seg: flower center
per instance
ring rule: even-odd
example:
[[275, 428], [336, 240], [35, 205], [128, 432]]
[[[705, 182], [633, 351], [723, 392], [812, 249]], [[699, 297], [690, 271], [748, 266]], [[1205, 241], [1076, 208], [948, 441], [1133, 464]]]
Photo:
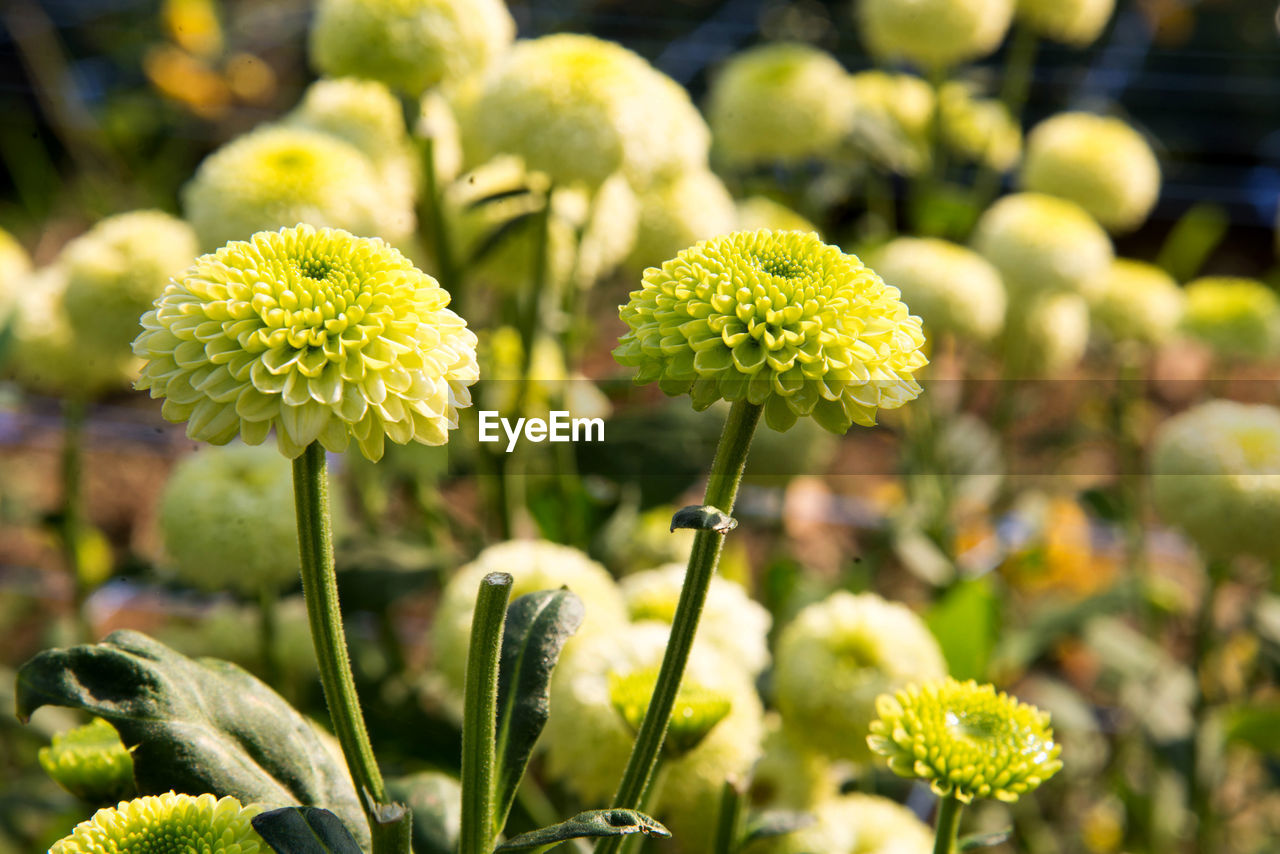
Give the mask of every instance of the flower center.
[[990, 741], [996, 739], [1004, 727], [1004, 723], [999, 715], [983, 712], [961, 711], [947, 710], [946, 715], [946, 722], [948, 730], [960, 739], [968, 741]]

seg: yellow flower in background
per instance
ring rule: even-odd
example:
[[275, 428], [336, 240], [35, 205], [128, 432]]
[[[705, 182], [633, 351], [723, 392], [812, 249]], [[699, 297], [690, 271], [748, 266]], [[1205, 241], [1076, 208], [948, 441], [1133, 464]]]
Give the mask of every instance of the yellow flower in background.
[[790, 163], [832, 157], [839, 152], [850, 132], [852, 102], [843, 95], [847, 73], [836, 59], [824, 51], [805, 44], [779, 43], [756, 46], [731, 56], [714, 76], [708, 94], [707, 113], [718, 161], [735, 168], [770, 162]]
[[811, 854], [816, 851], [825, 854], [928, 854], [933, 848], [933, 832], [910, 809], [887, 798], [868, 794], [844, 794], [818, 803], [812, 809], [814, 823], [793, 832], [763, 840], [744, 849], [745, 854]]
[[1077, 501], [1067, 497], [1051, 497], [1031, 492], [1020, 497], [1010, 518], [1026, 539], [1011, 544], [1011, 552], [998, 568], [1013, 586], [1030, 593], [1087, 596], [1104, 590], [1113, 582], [1119, 569], [1115, 557], [1095, 548], [1091, 521], [1084, 507]]
[[1089, 293], [1100, 288], [1113, 259], [1112, 244], [1105, 231], [1076, 203], [1052, 196], [1027, 192], [1004, 196], [982, 214], [975, 227], [971, 245], [999, 270], [1012, 303], [1039, 294], [1059, 292]]
[[448, 309], [449, 295], [400, 253], [379, 239], [359, 238], [344, 231], [303, 226], [260, 233], [201, 257], [168, 288], [142, 320], [143, 332], [134, 344], [134, 353], [147, 361], [137, 386], [165, 399], [162, 413], [169, 421], [186, 422], [189, 437], [223, 445], [239, 433], [248, 444], [261, 444], [274, 427], [280, 452], [295, 459], [315, 440], [331, 451], [344, 451], [353, 437], [367, 459], [381, 458], [386, 437], [397, 443], [443, 444], [457, 424], [457, 409], [471, 404], [468, 387], [476, 381], [475, 337], [463, 320]]
[[131, 343], [141, 330], [139, 318], [162, 292], [172, 277], [184, 271], [199, 253], [195, 233], [185, 222], [161, 211], [148, 210], [131, 212], [108, 217], [65, 246], [59, 259], [68, 276], [65, 304], [72, 330], [79, 344], [106, 353], [116, 352], [121, 359], [128, 359]]
[[1015, 16], [1039, 36], [1075, 47], [1082, 48], [1094, 42], [1105, 28], [1114, 10], [1116, 0], [1018, 0]]
[[61, 787], [82, 800], [93, 803], [112, 802], [128, 797], [136, 791], [131, 753], [122, 742], [114, 727], [104, 719], [94, 718], [90, 723], [54, 735], [50, 745], [39, 749], [38, 760], [44, 769]]
[[823, 753], [803, 743], [784, 723], [777, 711], [770, 711], [765, 718], [766, 732], [763, 742], [763, 754], [752, 770], [750, 793], [751, 804], [758, 808], [777, 808], [805, 810], [836, 796], [839, 790], [841, 773], [836, 763]]
[[355, 77], [376, 80], [415, 98], [434, 86], [456, 84], [490, 65], [508, 47], [515, 35], [515, 24], [502, 0], [320, 0], [311, 29], [308, 43], [312, 64], [324, 74], [335, 77]]
[[640, 215], [635, 244], [628, 257], [625, 267], [638, 273], [648, 267], [660, 264], [695, 242], [735, 230], [737, 214], [733, 199], [723, 182], [710, 170], [700, 169], [678, 173], [647, 188], [639, 194]]
[[1183, 530], [1210, 557], [1223, 558], [1246, 553], [1270, 560], [1280, 558], [1280, 541], [1274, 536], [1280, 517], [1280, 408], [1215, 399], [1188, 410], [1164, 422], [1153, 440], [1150, 465], [1152, 498], [1163, 520]]
[[877, 250], [869, 259], [886, 283], [899, 289], [905, 302], [923, 319], [928, 335], [953, 334], [964, 339], [982, 341], [990, 340], [1001, 330], [1004, 320], [1006, 297], [1000, 275], [992, 265], [972, 250], [940, 239], [900, 237]]
[[874, 752], [884, 757], [895, 774], [927, 781], [936, 794], [968, 803], [975, 798], [992, 798], [1010, 803], [1041, 785], [1061, 769], [1061, 746], [1054, 741], [1048, 714], [993, 688], [973, 681], [962, 682], [949, 678], [940, 681], [910, 685], [892, 694], [881, 695], [876, 704], [879, 719], [872, 723], [868, 744]]
[[1159, 195], [1161, 180], [1159, 163], [1150, 145], [1135, 129], [1120, 119], [1079, 112], [1068, 112], [1055, 115], [1037, 125], [1028, 136], [1026, 155], [1020, 175], [1021, 186], [1027, 190], [1061, 197], [1077, 203], [1100, 223], [1115, 232], [1129, 231], [1141, 225], [1147, 218]]
[[683, 87], [622, 46], [586, 35], [559, 34], [519, 42], [487, 74], [459, 96], [457, 108], [468, 164], [477, 165], [504, 153], [522, 157], [529, 169], [546, 173], [557, 185], [581, 183], [593, 189], [620, 171], [639, 188], [666, 174], [706, 166], [709, 143], [709, 129]]
[[215, 0], [163, 0], [161, 7], [161, 17], [166, 33], [180, 48], [194, 55], [208, 59], [218, 56], [224, 48], [224, 39]]
[[870, 755], [865, 741], [877, 697], [913, 681], [933, 679], [946, 675], [946, 666], [939, 645], [921, 619], [904, 605], [893, 603], [871, 593], [855, 594], [839, 591], [800, 611], [778, 636], [774, 674], [775, 701], [790, 732], [801, 744], [832, 757], [864, 762]]
[[1227, 360], [1262, 360], [1274, 356], [1280, 348], [1280, 299], [1273, 290], [1261, 282], [1246, 277], [1202, 277], [1189, 283], [1183, 289], [1185, 301], [1181, 327], [1183, 331], [1210, 347], [1219, 358]]
[[363, 237], [404, 238], [413, 228], [414, 216], [410, 197], [386, 190], [373, 163], [356, 147], [330, 134], [301, 127], [266, 125], [230, 142], [204, 160], [182, 192], [183, 211], [196, 232], [203, 249], [210, 250], [234, 240], [245, 240], [258, 232], [287, 228], [303, 223], [320, 228], [339, 228]]
[[943, 138], [948, 147], [967, 160], [983, 164], [999, 172], [1006, 172], [1016, 164], [1022, 153], [1022, 132], [1020, 126], [1002, 102], [996, 99], [978, 97], [971, 86], [956, 81], [944, 85], [938, 94]]
[[358, 149], [375, 163], [411, 156], [403, 109], [399, 100], [386, 86], [376, 81], [352, 78], [321, 79], [308, 86], [298, 104], [284, 119], [285, 124], [321, 131], [343, 140]]
[[636, 383], [656, 382], [667, 395], [690, 394], [695, 409], [702, 410], [721, 399], [764, 405], [766, 421], [776, 430], [787, 430], [799, 417], [812, 415], [823, 428], [841, 435], [853, 424], [873, 425], [878, 408], [894, 409], [917, 397], [922, 389], [912, 375], [927, 362], [920, 349], [924, 341], [919, 320], [873, 270], [810, 233], [761, 231], [733, 233], [698, 243], [657, 268], [646, 270], [642, 287], [620, 311], [628, 330], [613, 353], [619, 363], [638, 368]]
[[0, 227], [0, 330], [6, 324], [17, 300], [19, 282], [25, 279], [31, 272], [31, 260], [25, 249], [9, 232]]
[[1113, 263], [1100, 289], [1090, 300], [1091, 316], [1100, 328], [1114, 341], [1133, 341], [1152, 346], [1168, 340], [1178, 327], [1183, 313], [1184, 293], [1170, 275], [1155, 265], [1130, 259], [1118, 258]]
[[788, 207], [765, 196], [755, 195], [739, 200], [736, 204], [736, 230], [753, 231], [764, 229], [779, 231], [797, 231], [818, 233], [818, 228], [805, 217]]
[[1014, 0], [858, 0], [856, 9], [864, 43], [872, 55], [883, 60], [907, 60], [923, 68], [947, 67], [989, 55], [999, 47], [1009, 27], [1014, 9]]
[[931, 162], [930, 147], [930, 134], [936, 110], [934, 89], [923, 79], [910, 74], [868, 70], [849, 76], [849, 94], [853, 107], [852, 139], [856, 149], [874, 163], [887, 170], [909, 175], [916, 174], [927, 168]]
[[255, 805], [243, 806], [233, 797], [216, 798], [212, 793], [195, 796], [170, 792], [159, 796], [149, 796], [123, 802], [115, 807], [98, 810], [92, 818], [77, 825], [73, 833], [53, 845], [48, 854], [257, 854], [268, 848], [249, 822], [262, 809]]
[[1045, 377], [1059, 375], [1075, 367], [1082, 359], [1087, 349], [1090, 328], [1089, 305], [1084, 297], [1073, 293], [1050, 293], [1010, 301], [1006, 317], [1006, 331], [999, 341], [1001, 358], [1005, 361], [1009, 377]]

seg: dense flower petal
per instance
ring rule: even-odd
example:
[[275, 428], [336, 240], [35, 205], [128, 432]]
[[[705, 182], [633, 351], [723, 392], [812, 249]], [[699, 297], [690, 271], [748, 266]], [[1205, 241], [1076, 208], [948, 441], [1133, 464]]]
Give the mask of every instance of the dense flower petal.
[[233, 797], [216, 798], [211, 794], [193, 795], [169, 793], [144, 797], [99, 810], [92, 818], [77, 825], [73, 833], [53, 845], [49, 854], [257, 854], [268, 849], [250, 823], [250, 819], [261, 810], [256, 805], [244, 806]]
[[121, 740], [114, 727], [105, 720], [96, 718], [88, 724], [54, 735], [49, 746], [41, 748], [38, 754], [39, 762], [48, 774], [65, 789], [83, 800], [100, 803], [114, 801], [128, 796], [135, 791], [132, 756]]

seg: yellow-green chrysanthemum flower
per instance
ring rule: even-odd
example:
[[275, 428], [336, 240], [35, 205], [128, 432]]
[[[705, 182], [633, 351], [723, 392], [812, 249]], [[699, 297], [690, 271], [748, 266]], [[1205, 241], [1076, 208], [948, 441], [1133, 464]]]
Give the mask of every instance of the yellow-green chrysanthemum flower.
[[1055, 743], [1047, 713], [976, 681], [962, 682], [949, 678], [936, 682], [912, 685], [877, 699], [878, 720], [872, 723], [867, 742], [873, 751], [887, 759], [890, 769], [900, 775], [927, 780], [935, 793], [968, 803], [976, 797], [1013, 802], [1051, 777], [1062, 767], [1060, 745]]
[[833, 757], [864, 761], [869, 757], [865, 739], [877, 696], [915, 681], [939, 678], [947, 673], [941, 650], [921, 619], [906, 607], [870, 593], [855, 595], [841, 590], [799, 612], [779, 635], [774, 672], [775, 701], [789, 730], [800, 743]]
[[835, 764], [826, 754], [814, 749], [803, 742], [786, 726], [777, 712], [769, 712], [765, 717], [766, 733], [763, 742], [763, 754], [752, 770], [750, 794], [751, 803], [756, 807], [807, 810], [838, 795], [841, 780]]
[[50, 745], [39, 750], [38, 759], [45, 771], [61, 786], [76, 797], [91, 803], [116, 802], [135, 793], [132, 757], [113, 726], [103, 719], [96, 718], [88, 724], [54, 735]]
[[587, 287], [618, 269], [625, 261], [635, 245], [639, 229], [641, 204], [631, 184], [621, 172], [607, 178], [592, 194], [581, 186], [560, 188], [555, 191], [556, 201], [564, 210], [566, 218], [580, 234], [574, 278], [579, 287]]
[[[768, 665], [767, 637], [771, 623], [770, 612], [751, 598], [741, 585], [716, 575], [711, 581], [698, 629], [698, 638], [719, 649], [752, 675], [758, 675]], [[686, 563], [671, 563], [660, 567], [632, 574], [620, 581], [631, 619], [636, 622], [651, 620], [671, 625], [687, 570]]]
[[23, 246], [9, 233], [0, 227], [0, 329], [6, 323], [17, 299], [19, 281], [25, 279], [31, 271], [31, 261]]
[[1205, 552], [1216, 558], [1250, 553], [1271, 560], [1280, 557], [1280, 541], [1273, 535], [1280, 522], [1280, 430], [1280, 411], [1273, 406], [1242, 404], [1222, 399], [1199, 405], [1165, 422], [1154, 437], [1151, 466], [1153, 499], [1159, 514], [1168, 522], [1184, 530]]
[[444, 444], [457, 422], [457, 409], [470, 404], [469, 386], [478, 379], [474, 335], [448, 307], [449, 294], [383, 240], [356, 237], [344, 231], [301, 226], [261, 233], [202, 257], [168, 288], [142, 320], [144, 330], [134, 345], [134, 353], [147, 360], [137, 387], [165, 400], [162, 412], [172, 422], [188, 421], [188, 437], [226, 445], [238, 432], [248, 444], [261, 444], [274, 426], [280, 452], [295, 459], [315, 440], [331, 451], [344, 451], [353, 437], [369, 460], [381, 458], [385, 436], [397, 443]]
[[936, 110], [934, 89], [923, 79], [910, 74], [868, 70], [849, 76], [848, 95], [854, 107], [852, 139], [858, 152], [886, 170], [911, 175], [926, 169], [931, 161], [930, 134]]
[[255, 805], [243, 806], [233, 797], [216, 798], [211, 793], [194, 796], [170, 792], [159, 796], [149, 796], [121, 802], [116, 807], [100, 809], [92, 818], [77, 825], [73, 833], [53, 845], [48, 854], [257, 854], [269, 850], [249, 821], [262, 809]]
[[736, 54], [725, 63], [711, 84], [707, 110], [717, 159], [734, 168], [762, 162], [791, 163], [834, 156], [849, 134], [852, 116], [850, 99], [841, 96], [848, 75], [834, 56], [806, 44], [780, 43], [758, 46]]
[[297, 580], [299, 568], [296, 521], [293, 505], [292, 466], [271, 447], [234, 445], [203, 449], [180, 460], [168, 480], [159, 505], [159, 522], [165, 549], [177, 578], [198, 588], [213, 591], [232, 589], [253, 595], [277, 589]]
[[927, 854], [933, 849], [934, 839], [932, 831], [908, 808], [886, 798], [868, 794], [847, 794], [819, 803], [811, 809], [815, 822], [794, 832], [770, 838], [745, 849], [745, 854], [809, 854], [816, 851], [825, 854]]
[[335, 77], [349, 76], [371, 79], [415, 97], [438, 84], [453, 84], [485, 68], [505, 50], [515, 36], [515, 25], [503, 0], [320, 0], [310, 34], [309, 47], [312, 64], [322, 72]]
[[503, 153], [521, 156], [530, 169], [547, 173], [557, 185], [581, 183], [593, 188], [621, 170], [634, 186], [643, 186], [665, 174], [706, 165], [710, 131], [682, 87], [623, 46], [584, 35], [558, 34], [520, 42], [459, 102], [458, 113], [468, 162], [475, 166]]
[[585, 608], [584, 623], [565, 645], [565, 655], [579, 645], [592, 643], [594, 638], [608, 633], [627, 621], [627, 609], [620, 590], [606, 569], [582, 552], [569, 547], [538, 540], [514, 540], [487, 547], [470, 563], [458, 569], [445, 586], [435, 618], [433, 634], [436, 667], [443, 679], [446, 701], [456, 704], [459, 712], [465, 684], [465, 667], [477, 590], [484, 575], [498, 571], [510, 573], [514, 581], [511, 593], [512, 600], [529, 593], [566, 587], [581, 599]]
[[68, 275], [65, 304], [72, 330], [80, 346], [127, 358], [131, 343], [141, 330], [138, 319], [162, 292], [172, 277], [186, 269], [199, 252], [195, 234], [185, 222], [160, 211], [136, 211], [105, 218], [86, 233], [67, 244], [59, 259]]
[[989, 55], [998, 47], [1008, 30], [1014, 10], [1014, 0], [858, 0], [857, 9], [865, 44], [872, 54], [881, 59], [905, 59], [925, 68], [950, 66]]
[[788, 207], [764, 196], [751, 196], [736, 202], [736, 230], [753, 231], [764, 229], [780, 231], [797, 231], [818, 233], [819, 229], [805, 217]]
[[389, 192], [372, 161], [353, 145], [331, 134], [307, 128], [277, 125], [260, 128], [233, 141], [206, 158], [182, 193], [185, 216], [195, 229], [203, 248], [210, 250], [234, 240], [244, 240], [258, 232], [291, 227], [303, 223], [318, 227], [340, 228], [365, 237], [379, 236], [393, 241], [412, 232], [414, 220], [410, 197], [401, 192]]
[[988, 341], [999, 332], [1004, 322], [1006, 295], [999, 274], [992, 265], [972, 250], [940, 239], [900, 237], [876, 251], [871, 260], [878, 272], [887, 283], [899, 289], [903, 298], [923, 320], [927, 333], [950, 333], [967, 340]]
[[90, 398], [112, 391], [126, 388], [137, 376], [137, 360], [129, 354], [80, 347], [68, 319], [64, 301], [68, 278], [65, 266], [54, 264], [37, 270], [19, 281], [12, 325], [12, 338], [6, 364], [8, 369], [23, 387], [38, 394], [54, 394], [77, 398]]
[[1041, 37], [1076, 47], [1084, 47], [1095, 41], [1107, 24], [1114, 10], [1115, 0], [1018, 0], [1015, 15]]
[[1020, 176], [1021, 186], [1027, 190], [1068, 199], [1076, 203], [1107, 228], [1117, 232], [1132, 230], [1145, 221], [1159, 195], [1161, 178], [1159, 164], [1151, 147], [1139, 133], [1120, 119], [1079, 112], [1069, 112], [1055, 115], [1036, 126], [1028, 136], [1027, 149]]
[[1230, 360], [1253, 360], [1271, 358], [1280, 348], [1280, 297], [1263, 283], [1252, 279], [1231, 277], [1204, 277], [1187, 284], [1184, 289], [1185, 299], [1182, 327], [1185, 332], [1208, 345], [1219, 358]]
[[1009, 171], [1022, 155], [1022, 129], [1003, 103], [996, 99], [976, 97], [970, 86], [957, 82], [951, 82], [942, 87], [938, 96], [943, 138], [948, 147], [969, 161], [980, 163], [1000, 172]]
[[627, 260], [626, 267], [637, 272], [661, 263], [695, 242], [735, 230], [737, 216], [733, 199], [721, 179], [708, 170], [695, 170], [681, 173], [645, 189], [639, 195], [640, 215], [635, 244]]
[[1183, 310], [1184, 294], [1172, 277], [1159, 267], [1140, 261], [1118, 258], [1113, 263], [1101, 287], [1091, 300], [1091, 316], [1108, 336], [1115, 341], [1133, 341], [1148, 345], [1157, 345], [1167, 340], [1179, 325]]
[[405, 156], [407, 135], [403, 109], [399, 101], [386, 86], [376, 81], [351, 78], [320, 79], [308, 86], [299, 103], [284, 119], [286, 124], [314, 129], [342, 139], [355, 147], [375, 162]]
[[[660, 665], [670, 634], [668, 626], [652, 622], [627, 625], [625, 621], [612, 623], [608, 632], [595, 635], [590, 643], [565, 647], [553, 680], [550, 702], [553, 710], [542, 736], [546, 752], [546, 769], [587, 802], [606, 802], [618, 784], [619, 769], [625, 766], [635, 735], [613, 706], [610, 682], [638, 673], [650, 673]], [[695, 747], [682, 757], [665, 759], [665, 781], [652, 806], [652, 813], [681, 839], [682, 852], [710, 851], [713, 829], [706, 817], [715, 813], [726, 776], [745, 776], [760, 754], [764, 711], [750, 675], [716, 648], [699, 640], [694, 643], [681, 688], [705, 696], [710, 692], [728, 699], [730, 710]]]
[[912, 374], [928, 362], [920, 350], [924, 340], [919, 318], [910, 315], [898, 292], [856, 258], [808, 233], [762, 231], [733, 233], [698, 243], [657, 268], [646, 270], [642, 289], [633, 292], [619, 314], [628, 327], [613, 355], [621, 364], [638, 367], [637, 383], [656, 382], [668, 396], [690, 393], [695, 409], [703, 410], [719, 399], [763, 405], [768, 424], [785, 431], [801, 416], [812, 415], [823, 428], [841, 435], [853, 424], [873, 425], [878, 408], [894, 409], [917, 397], [921, 389]]
[[1088, 344], [1090, 324], [1088, 303], [1085, 298], [1073, 293], [1051, 293], [1011, 301], [1008, 307], [1005, 333], [1001, 340], [1001, 358], [1005, 361], [1010, 377], [1041, 377], [1058, 375], [1076, 366], [1084, 356]]
[[[700, 745], [716, 725], [726, 718], [732, 709], [732, 701], [728, 695], [695, 682], [682, 682], [675, 699], [667, 732], [663, 744], [663, 752], [668, 758], [679, 759]], [[638, 732], [645, 716], [657, 682], [658, 667], [608, 675], [610, 702], [633, 734]]]
[[1064, 291], [1087, 293], [1099, 289], [1113, 259], [1112, 244], [1105, 231], [1079, 206], [1067, 200], [1039, 193], [1019, 193], [1003, 197], [983, 213], [975, 228], [971, 245], [999, 270], [1012, 301], [1036, 294]]

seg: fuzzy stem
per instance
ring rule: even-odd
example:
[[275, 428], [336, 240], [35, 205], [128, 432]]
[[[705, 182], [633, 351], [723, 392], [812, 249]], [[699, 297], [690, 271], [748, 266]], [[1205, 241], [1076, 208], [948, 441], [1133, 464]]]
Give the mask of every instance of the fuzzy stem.
[[459, 854], [489, 854], [497, 829], [495, 825], [495, 796], [496, 724], [499, 662], [508, 600], [513, 582], [512, 575], [497, 572], [486, 575], [480, 583], [472, 624], [468, 657], [466, 665], [461, 766], [462, 796]]
[[932, 854], [954, 854], [963, 804], [953, 796], [945, 796], [940, 800], [937, 813], [935, 842]]
[[303, 592], [323, 690], [333, 727], [365, 810], [375, 842], [374, 854], [401, 850], [378, 842], [389, 838], [377, 814], [378, 806], [386, 802], [384, 782], [376, 762], [360, 707], [349, 659], [339, 604], [333, 550], [325, 451], [318, 443], [311, 443], [293, 463], [294, 486]]
[[[685, 579], [674, 617], [670, 637], [648, 709], [640, 727], [613, 804], [617, 808], [637, 809], [654, 772], [681, 680], [687, 663], [707, 594], [723, 546], [724, 534], [709, 530], [698, 530], [695, 536]], [[745, 466], [748, 450], [762, 411], [760, 406], [740, 400], [732, 405], [720, 438], [705, 494], [704, 503], [731, 515]], [[615, 854], [620, 844], [619, 837], [607, 837], [597, 844], [597, 854]]]
[[745, 791], [740, 782], [733, 778], [725, 780], [721, 795], [717, 825], [712, 854], [735, 854], [740, 837]]

